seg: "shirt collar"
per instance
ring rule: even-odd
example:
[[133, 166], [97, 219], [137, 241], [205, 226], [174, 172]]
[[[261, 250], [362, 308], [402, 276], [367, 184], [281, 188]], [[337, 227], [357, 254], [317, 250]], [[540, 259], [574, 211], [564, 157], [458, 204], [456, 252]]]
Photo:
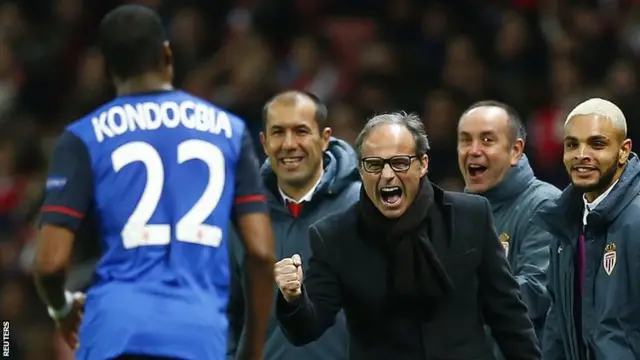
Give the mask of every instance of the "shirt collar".
[[586, 224], [586, 219], [589, 212], [593, 210], [610, 194], [612, 190], [615, 186], [617, 184], [618, 180], [616, 180], [610, 187], [593, 201], [590, 204], [586, 198], [586, 194], [583, 195], [583, 200], [585, 208], [584, 211], [585, 209], [583, 216], [583, 224], [587, 225]]
[[319, 185], [322, 179], [324, 173], [323, 171], [317, 181], [311, 189], [303, 196], [297, 201], [286, 195], [280, 187], [278, 187], [279, 192], [281, 196], [285, 203], [289, 202], [299, 204], [297, 203], [308, 202], [311, 200], [316, 189]]

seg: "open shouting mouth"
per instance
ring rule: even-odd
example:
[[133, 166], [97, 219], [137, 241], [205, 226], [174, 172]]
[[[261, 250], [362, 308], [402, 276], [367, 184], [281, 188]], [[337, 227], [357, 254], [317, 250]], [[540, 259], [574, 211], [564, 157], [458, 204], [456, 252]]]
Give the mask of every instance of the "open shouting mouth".
[[399, 204], [403, 197], [403, 192], [400, 186], [388, 186], [387, 187], [383, 187], [379, 190], [380, 192], [380, 197], [382, 201], [385, 205], [392, 206]]
[[486, 172], [487, 168], [486, 166], [475, 164], [469, 164], [467, 167], [467, 171], [471, 180], [475, 180], [481, 178], [484, 173]]

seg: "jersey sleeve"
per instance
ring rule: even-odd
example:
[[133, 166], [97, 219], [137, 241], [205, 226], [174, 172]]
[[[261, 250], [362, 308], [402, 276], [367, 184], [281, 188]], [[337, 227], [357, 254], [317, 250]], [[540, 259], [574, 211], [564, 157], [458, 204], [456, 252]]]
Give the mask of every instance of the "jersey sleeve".
[[251, 139], [246, 131], [243, 136], [239, 158], [237, 165], [235, 178], [236, 182], [234, 204], [234, 215], [237, 216], [249, 213], [258, 212], [268, 212], [267, 200], [265, 194], [264, 185], [259, 170], [259, 163], [254, 150]]
[[89, 152], [82, 140], [72, 133], [66, 131], [59, 138], [53, 153], [48, 176], [46, 181], [44, 202], [41, 210], [40, 225], [48, 224], [61, 226], [76, 231], [90, 207], [93, 197], [93, 176]]

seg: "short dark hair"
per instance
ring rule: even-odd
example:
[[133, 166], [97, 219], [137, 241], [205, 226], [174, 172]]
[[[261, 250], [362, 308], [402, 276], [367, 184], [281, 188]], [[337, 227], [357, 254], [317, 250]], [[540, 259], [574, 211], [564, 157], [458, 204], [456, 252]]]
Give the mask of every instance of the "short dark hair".
[[269, 108], [275, 103], [280, 102], [293, 105], [299, 101], [299, 97], [305, 97], [311, 100], [314, 104], [316, 109], [314, 119], [316, 122], [320, 131], [327, 126], [328, 109], [321, 99], [314, 94], [306, 91], [297, 91], [286, 91], [277, 94], [265, 103], [262, 114], [262, 124], [263, 128], [266, 128], [268, 117]]
[[519, 113], [512, 107], [503, 102], [492, 100], [483, 100], [485, 101], [480, 101], [473, 104], [462, 113], [460, 119], [472, 110], [481, 107], [497, 107], [503, 109], [507, 113], [510, 130], [510, 135], [513, 141], [515, 141], [519, 138], [526, 142], [527, 133], [526, 128], [520, 117]]
[[355, 146], [359, 157], [361, 156], [361, 151], [364, 140], [368, 137], [371, 131], [381, 125], [388, 124], [395, 124], [404, 126], [409, 131], [413, 137], [416, 155], [421, 156], [427, 154], [430, 149], [430, 145], [423, 122], [418, 115], [412, 113], [408, 114], [402, 111], [403, 112], [397, 112], [381, 114], [375, 116], [368, 120], [364, 127], [357, 137]]
[[100, 47], [107, 67], [113, 76], [120, 78], [129, 78], [157, 69], [161, 64], [163, 44], [166, 40], [161, 18], [151, 9], [140, 5], [130, 4], [120, 6], [108, 13], [101, 22], [99, 29]]

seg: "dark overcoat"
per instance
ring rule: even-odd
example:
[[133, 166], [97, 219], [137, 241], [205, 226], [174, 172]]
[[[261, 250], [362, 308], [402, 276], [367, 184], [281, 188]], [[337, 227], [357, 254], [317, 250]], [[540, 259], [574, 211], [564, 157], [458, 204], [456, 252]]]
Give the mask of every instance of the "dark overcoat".
[[[303, 345], [315, 340], [334, 323], [336, 314], [343, 308], [350, 334], [350, 360], [417, 360], [430, 359], [486, 360], [494, 358], [491, 345], [487, 342], [483, 328], [485, 323], [490, 327], [494, 338], [508, 360], [540, 360], [540, 352], [533, 326], [527, 315], [527, 309], [521, 298], [518, 283], [511, 274], [504, 250], [494, 230], [491, 210], [488, 201], [483, 197], [467, 194], [447, 192], [434, 186], [434, 199], [443, 216], [448, 235], [447, 255], [441, 260], [455, 287], [454, 291], [438, 302], [432, 312], [412, 306], [396, 303], [389, 293], [387, 277], [389, 261], [376, 239], [365, 238], [359, 219], [357, 204], [324, 219], [310, 227], [310, 244], [313, 256], [309, 259], [303, 259], [304, 279], [302, 296], [290, 304], [279, 293], [276, 304], [276, 314], [285, 335], [295, 345]], [[425, 321], [424, 312], [433, 314]]]

